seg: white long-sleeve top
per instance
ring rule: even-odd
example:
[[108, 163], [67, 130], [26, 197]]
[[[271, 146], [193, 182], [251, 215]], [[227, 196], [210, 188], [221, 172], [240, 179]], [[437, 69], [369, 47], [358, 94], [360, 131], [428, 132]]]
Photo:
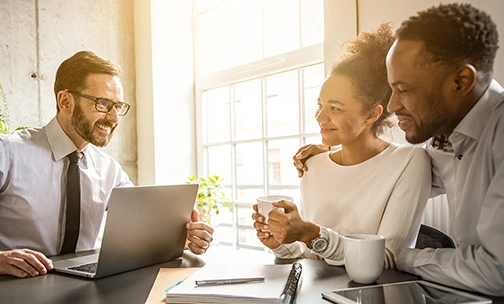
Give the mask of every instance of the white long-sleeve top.
[[378, 234], [386, 238], [385, 268], [395, 268], [395, 258], [403, 248], [414, 246], [431, 184], [431, 167], [429, 158], [425, 150], [418, 146], [393, 144], [374, 157], [359, 164], [348, 166], [342, 166], [332, 161], [328, 152], [311, 157], [306, 164], [309, 169], [304, 175], [300, 184], [301, 193], [300, 213], [303, 218], [326, 228], [329, 233], [329, 244], [327, 249], [319, 255], [308, 249], [303, 242], [282, 245], [273, 251], [276, 256], [282, 258], [297, 258], [301, 257], [318, 259], [323, 258], [331, 265], [343, 265], [344, 261], [342, 236], [351, 233]]

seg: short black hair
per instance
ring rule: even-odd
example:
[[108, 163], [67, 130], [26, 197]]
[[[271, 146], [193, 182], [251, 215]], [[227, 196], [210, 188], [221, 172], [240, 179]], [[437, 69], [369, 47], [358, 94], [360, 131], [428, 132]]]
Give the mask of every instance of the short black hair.
[[484, 81], [489, 82], [492, 76], [494, 60], [498, 49], [498, 33], [496, 25], [488, 14], [468, 4], [453, 3], [436, 6], [420, 12], [403, 22], [396, 32], [396, 39], [401, 40], [407, 40], [422, 41], [427, 52], [432, 55], [433, 61], [455, 66], [463, 64], [471, 64], [480, 72], [484, 74]]

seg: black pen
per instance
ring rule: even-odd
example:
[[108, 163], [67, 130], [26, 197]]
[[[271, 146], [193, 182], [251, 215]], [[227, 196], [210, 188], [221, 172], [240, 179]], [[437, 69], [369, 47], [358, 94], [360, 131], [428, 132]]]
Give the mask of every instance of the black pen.
[[257, 282], [264, 281], [264, 276], [259, 276], [255, 277], [247, 277], [239, 278], [219, 279], [197, 280], [195, 280], [196, 287], [197, 286], [211, 286], [216, 285], [235, 284], [248, 283], [253, 282]]

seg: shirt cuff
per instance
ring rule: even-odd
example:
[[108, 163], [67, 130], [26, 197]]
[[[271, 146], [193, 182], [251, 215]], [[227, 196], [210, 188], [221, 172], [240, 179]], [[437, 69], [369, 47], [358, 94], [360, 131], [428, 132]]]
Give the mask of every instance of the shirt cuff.
[[410, 273], [415, 273], [412, 266], [413, 264], [413, 259], [416, 254], [417, 250], [408, 248], [407, 249], [403, 249], [397, 257], [396, 260], [396, 265], [399, 270]]
[[334, 260], [324, 259], [324, 260], [328, 265], [335, 266], [343, 266], [344, 264], [344, 260]]
[[283, 244], [280, 245], [280, 246], [274, 249], [271, 249], [271, 250], [276, 257], [283, 258], [287, 258], [285, 257], [292, 258], [296, 258], [290, 250]]

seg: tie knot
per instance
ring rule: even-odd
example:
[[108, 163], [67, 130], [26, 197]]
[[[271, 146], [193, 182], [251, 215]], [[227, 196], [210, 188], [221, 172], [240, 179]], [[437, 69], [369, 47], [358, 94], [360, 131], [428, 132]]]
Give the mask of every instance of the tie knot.
[[74, 151], [68, 155], [68, 157], [71, 163], [78, 163], [82, 157], [82, 152], [78, 151]]

